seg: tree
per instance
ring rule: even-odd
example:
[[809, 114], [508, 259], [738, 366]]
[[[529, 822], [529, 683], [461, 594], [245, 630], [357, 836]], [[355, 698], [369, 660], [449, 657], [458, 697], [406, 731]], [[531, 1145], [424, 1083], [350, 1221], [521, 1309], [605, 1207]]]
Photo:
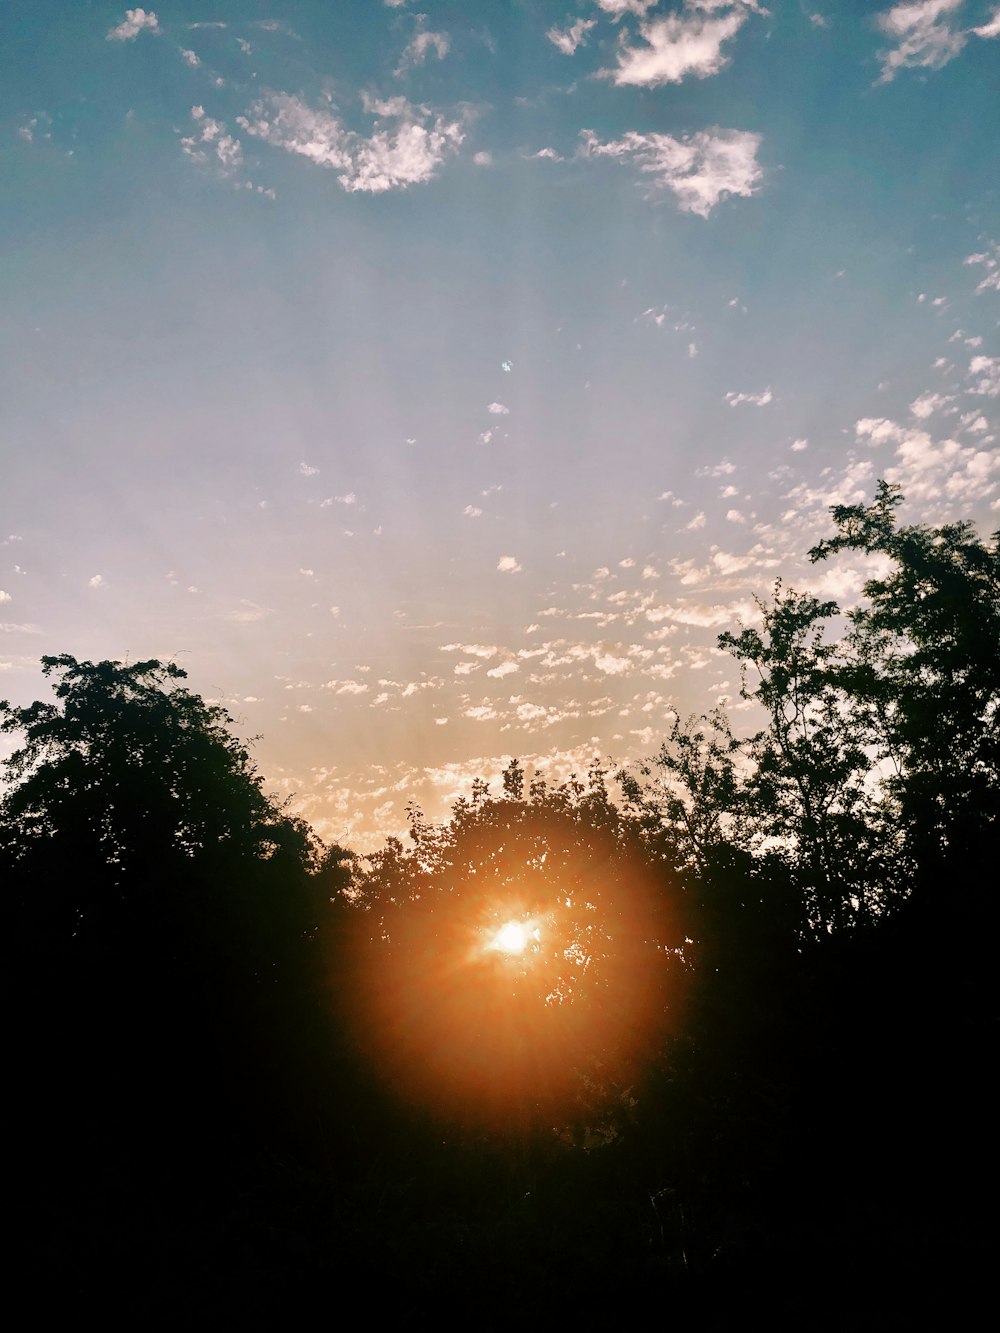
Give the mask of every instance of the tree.
[[0, 730], [22, 738], [4, 765], [8, 785], [0, 804], [0, 864], [3, 870], [10, 970], [31, 1026], [24, 1031], [38, 1087], [71, 1071], [116, 1086], [124, 1079], [170, 1080], [186, 1089], [197, 1067], [207, 1079], [223, 1051], [251, 1061], [262, 1031], [309, 974], [312, 937], [322, 911], [311, 877], [317, 849], [307, 828], [270, 800], [247, 750], [229, 733], [230, 715], [184, 688], [181, 668], [156, 661], [91, 663], [65, 655], [42, 658], [43, 673], [54, 681], [55, 701], [20, 707], [0, 702]]
[[[768, 725], [747, 743], [756, 770], [751, 787], [753, 812], [760, 834], [787, 855], [805, 901], [809, 925], [820, 934], [872, 920], [885, 905], [886, 891], [893, 883], [891, 839], [872, 780], [874, 759], [857, 724], [855, 700], [845, 686], [855, 673], [843, 643], [827, 639], [828, 628], [839, 614], [837, 603], [783, 589], [779, 579], [771, 603], [757, 599], [763, 625], [721, 634], [718, 641], [744, 665], [742, 696], [762, 706]], [[748, 679], [747, 666], [756, 672], [755, 684]]]
[[866, 602], [851, 612], [848, 646], [853, 664], [841, 679], [852, 698], [863, 738], [889, 770], [885, 788], [896, 806], [907, 846], [922, 884], [938, 882], [945, 866], [970, 870], [970, 887], [984, 887], [1000, 814], [1000, 533], [994, 535], [992, 548], [981, 541], [967, 521], [934, 528], [918, 525], [898, 526], [895, 511], [904, 500], [898, 488], [881, 481], [872, 505], [836, 506], [831, 511], [838, 532], [809, 551], [814, 563], [843, 551], [882, 555], [890, 561], [890, 571], [865, 583]]

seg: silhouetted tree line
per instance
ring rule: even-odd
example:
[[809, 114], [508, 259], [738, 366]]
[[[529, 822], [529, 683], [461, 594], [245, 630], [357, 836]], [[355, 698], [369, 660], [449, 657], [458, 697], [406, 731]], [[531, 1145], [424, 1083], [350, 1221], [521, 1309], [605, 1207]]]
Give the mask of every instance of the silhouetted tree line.
[[[16, 737], [0, 805], [9, 1013], [11, 1212], [35, 1309], [144, 1321], [276, 1323], [358, 1302], [370, 1317], [485, 1326], [662, 1321], [725, 1329], [748, 1316], [769, 1327], [873, 1329], [961, 1324], [991, 1261], [997, 837], [1000, 802], [1000, 533], [987, 546], [968, 524], [899, 526], [899, 491], [881, 482], [872, 504], [833, 508], [834, 535], [809, 552], [816, 563], [846, 552], [879, 557], [855, 610], [777, 585], [752, 625], [719, 636], [740, 664], [756, 733], [739, 739], [725, 711], [671, 722], [659, 752], [644, 763], [554, 785], [511, 760], [496, 796], [479, 781], [440, 826], [410, 806], [410, 836], [365, 859], [321, 841], [272, 798], [225, 710], [189, 692], [176, 665], [42, 659], [56, 702], [0, 707], [0, 729]], [[471, 948], [508, 910], [538, 927], [520, 961]]]

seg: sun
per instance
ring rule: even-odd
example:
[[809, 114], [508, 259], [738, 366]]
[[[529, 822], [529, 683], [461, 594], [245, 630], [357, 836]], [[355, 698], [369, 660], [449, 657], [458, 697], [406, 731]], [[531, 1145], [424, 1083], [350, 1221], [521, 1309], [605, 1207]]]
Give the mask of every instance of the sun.
[[493, 948], [508, 954], [519, 954], [523, 952], [528, 944], [530, 936], [528, 927], [523, 923], [515, 921], [508, 921], [496, 932], [493, 942]]

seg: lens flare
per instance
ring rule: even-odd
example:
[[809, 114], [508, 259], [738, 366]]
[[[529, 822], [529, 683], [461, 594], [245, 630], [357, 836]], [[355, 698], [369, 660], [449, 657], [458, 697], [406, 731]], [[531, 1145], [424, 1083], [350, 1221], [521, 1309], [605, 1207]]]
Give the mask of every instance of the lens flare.
[[538, 813], [526, 805], [499, 827], [470, 821], [464, 841], [449, 849], [448, 867], [414, 881], [387, 881], [375, 915], [360, 910], [355, 918], [356, 966], [338, 979], [358, 1043], [396, 1095], [457, 1122], [499, 1124], [512, 1114], [557, 1124], [551, 1117], [574, 1113], [583, 1083], [630, 1086], [640, 1063], [658, 1048], [668, 1024], [678, 1015], [683, 966], [676, 958], [685, 936], [674, 921], [661, 870], [650, 865], [642, 850], [557, 812]]

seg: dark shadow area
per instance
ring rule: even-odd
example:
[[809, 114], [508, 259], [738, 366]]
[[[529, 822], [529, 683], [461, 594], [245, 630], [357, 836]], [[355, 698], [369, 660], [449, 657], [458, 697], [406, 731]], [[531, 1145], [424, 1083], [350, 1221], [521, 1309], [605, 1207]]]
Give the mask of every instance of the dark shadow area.
[[970, 1326], [988, 1295], [993, 1250], [996, 850], [1000, 787], [1000, 558], [969, 526], [899, 527], [894, 489], [881, 485], [872, 505], [835, 508], [834, 535], [810, 554], [880, 553], [886, 568], [853, 611], [778, 587], [754, 625], [720, 637], [741, 663], [761, 731], [737, 740], [725, 715], [667, 720], [661, 751], [643, 764], [553, 786], [512, 760], [496, 796], [478, 782], [441, 826], [411, 808], [411, 837], [365, 859], [321, 842], [269, 796], [227, 713], [186, 690], [176, 666], [43, 658], [55, 702], [0, 707], [0, 726], [17, 738], [0, 806], [0, 851], [12, 1024], [8, 1053], [14, 1271], [38, 1321], [67, 1316], [116, 1324], [292, 1324], [307, 1316], [450, 1326], [771, 1328], [873, 1330]]

